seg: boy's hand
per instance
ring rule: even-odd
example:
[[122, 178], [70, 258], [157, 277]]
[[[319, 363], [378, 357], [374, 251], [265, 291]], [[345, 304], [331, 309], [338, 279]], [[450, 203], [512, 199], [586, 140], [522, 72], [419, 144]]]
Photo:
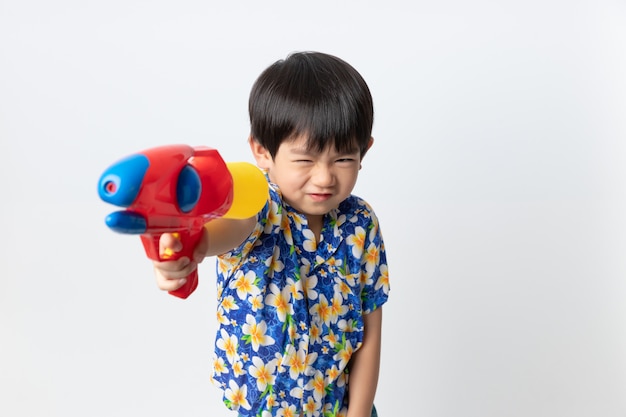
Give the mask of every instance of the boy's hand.
[[[182, 287], [186, 282], [186, 277], [197, 268], [206, 255], [208, 247], [208, 232], [203, 227], [203, 234], [194, 251], [193, 260], [186, 257], [171, 261], [153, 261], [154, 269], [158, 288], [164, 291], [174, 291]], [[180, 240], [176, 238], [174, 234], [168, 233], [164, 233], [159, 240], [159, 253], [161, 258], [166, 258], [168, 254], [179, 251], [183, 248]]]

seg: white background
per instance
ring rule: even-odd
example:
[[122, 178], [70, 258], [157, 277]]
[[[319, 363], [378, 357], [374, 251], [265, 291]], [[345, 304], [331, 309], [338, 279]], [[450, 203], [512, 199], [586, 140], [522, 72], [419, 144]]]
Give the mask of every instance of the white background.
[[2, 243], [0, 277], [0, 416], [17, 417], [231, 416], [208, 379], [215, 324], [214, 259], [202, 263], [200, 288], [185, 302], [158, 291], [138, 238], [110, 232], [102, 219], [115, 208], [100, 201], [95, 187], [102, 171], [115, 160], [145, 148], [174, 143], [216, 146], [227, 161], [252, 160], [247, 149], [247, 94], [257, 75], [271, 63], [296, 50], [316, 50], [338, 55], [354, 65], [368, 81], [376, 103], [375, 145], [365, 160], [356, 193], [370, 201], [379, 215], [388, 251], [392, 292], [384, 313], [383, 363], [376, 402], [381, 416], [476, 417], [524, 416], [613, 417], [626, 416], [626, 4], [622, 1], [339, 1], [172, 1], [0, 0], [0, 166]]

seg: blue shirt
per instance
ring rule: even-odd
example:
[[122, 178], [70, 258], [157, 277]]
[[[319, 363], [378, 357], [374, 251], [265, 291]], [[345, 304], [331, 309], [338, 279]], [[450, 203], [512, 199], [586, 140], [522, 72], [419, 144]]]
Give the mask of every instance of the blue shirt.
[[352, 354], [361, 347], [363, 336], [363, 315], [371, 312], [388, 300], [389, 284], [385, 250], [377, 219], [370, 206], [360, 198], [352, 195], [326, 215], [318, 242], [308, 225], [306, 218], [283, 201], [276, 185], [270, 183], [270, 200], [257, 217], [258, 222], [252, 234], [236, 249], [218, 257], [217, 271], [219, 328], [217, 333], [213, 363], [212, 381], [222, 389], [225, 405], [243, 416], [299, 416], [300, 412], [307, 416], [320, 415], [345, 416], [347, 408], [348, 363]]

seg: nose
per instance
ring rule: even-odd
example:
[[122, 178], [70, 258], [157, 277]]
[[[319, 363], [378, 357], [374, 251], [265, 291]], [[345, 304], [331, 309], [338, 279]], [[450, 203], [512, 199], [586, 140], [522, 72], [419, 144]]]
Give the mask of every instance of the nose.
[[331, 166], [329, 166], [326, 164], [317, 164], [312, 175], [312, 183], [316, 186], [322, 188], [327, 188], [333, 186], [335, 183], [335, 174]]

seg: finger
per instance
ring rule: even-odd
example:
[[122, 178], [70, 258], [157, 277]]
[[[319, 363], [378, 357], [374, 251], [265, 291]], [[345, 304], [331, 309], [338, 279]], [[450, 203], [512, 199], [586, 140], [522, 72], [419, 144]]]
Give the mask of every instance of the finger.
[[[187, 280], [186, 278], [197, 268], [197, 264], [194, 262], [189, 262], [187, 258], [185, 258], [177, 261], [163, 262], [154, 262], [155, 275], [157, 283], [157, 285], [161, 290], [170, 291], [176, 290], [185, 284]], [[176, 265], [186, 265], [181, 268], [176, 268]]]
[[187, 281], [185, 278], [177, 279], [166, 279], [163, 277], [157, 277], [157, 284], [158, 288], [164, 291], [174, 291], [182, 287]]
[[182, 244], [177, 233], [165, 233], [160, 236], [159, 242], [159, 253], [162, 258], [168, 258], [172, 256], [176, 252], [180, 251], [182, 248]]
[[196, 269], [197, 263], [192, 261], [187, 257], [183, 257], [173, 261], [153, 261], [153, 264], [156, 274], [162, 276], [166, 279], [180, 279], [187, 276]]

